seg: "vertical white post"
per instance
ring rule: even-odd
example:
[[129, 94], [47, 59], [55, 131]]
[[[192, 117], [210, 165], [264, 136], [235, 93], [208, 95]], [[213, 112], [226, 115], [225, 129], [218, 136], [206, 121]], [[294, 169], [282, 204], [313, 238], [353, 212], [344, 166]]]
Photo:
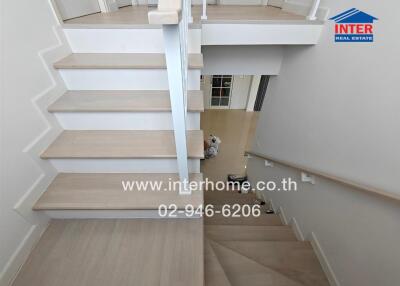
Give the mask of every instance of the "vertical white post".
[[117, 11], [119, 8], [117, 3], [116, 0], [98, 0], [99, 5], [102, 13], [107, 13]]
[[307, 17], [308, 20], [315, 20], [317, 19], [316, 15], [320, 4], [320, 0], [314, 0], [311, 8], [309, 13]]
[[165, 51], [167, 67], [171, 104], [175, 139], [177, 157], [178, 169], [180, 180], [183, 184], [180, 193], [183, 194], [191, 194], [187, 184], [189, 182], [188, 163], [186, 132], [186, 122], [184, 97], [185, 95], [183, 80], [184, 76], [182, 68], [183, 64], [183, 59], [181, 55], [180, 34], [178, 25], [163, 25], [163, 30], [165, 46]]
[[261, 77], [260, 75], [254, 75], [252, 78], [249, 94], [248, 99], [246, 111], [249, 112], [250, 112], [254, 111], [254, 107], [258, 91], [259, 85], [260, 85]]
[[188, 0], [188, 15], [189, 23], [193, 23], [192, 8], [192, 0]]
[[201, 19], [203, 20], [207, 20], [207, 0], [203, 0], [202, 3], [202, 14]]

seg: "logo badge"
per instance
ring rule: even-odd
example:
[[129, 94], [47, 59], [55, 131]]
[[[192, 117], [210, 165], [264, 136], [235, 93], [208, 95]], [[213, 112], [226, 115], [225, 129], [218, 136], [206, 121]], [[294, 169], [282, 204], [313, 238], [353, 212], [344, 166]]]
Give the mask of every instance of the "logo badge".
[[335, 27], [335, 42], [374, 42], [373, 25], [374, 21], [379, 19], [355, 8], [353, 8], [328, 19], [336, 22]]

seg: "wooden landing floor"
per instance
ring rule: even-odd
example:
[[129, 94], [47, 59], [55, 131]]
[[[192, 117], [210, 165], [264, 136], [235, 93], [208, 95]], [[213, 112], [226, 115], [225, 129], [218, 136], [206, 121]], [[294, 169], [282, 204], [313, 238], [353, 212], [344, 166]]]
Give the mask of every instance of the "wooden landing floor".
[[50, 225], [33, 251], [14, 282], [13, 286], [108, 286], [112, 285], [125, 286], [188, 286], [203, 286], [204, 282], [203, 265], [203, 224], [202, 219], [137, 219], [113, 220], [53, 220]]
[[[279, 8], [268, 6], [244, 5], [240, 6], [236, 5], [208, 5], [207, 9], [208, 21], [230, 21], [247, 20], [251, 21], [268, 20], [274, 21], [289, 20], [305, 20], [305, 16], [297, 15], [292, 13], [286, 12]], [[148, 25], [148, 11], [155, 8], [153, 7], [141, 6], [128, 6], [119, 9], [118, 11], [110, 13], [98, 13], [80, 17], [64, 21], [65, 24], [92, 25]], [[194, 23], [200, 23], [201, 10], [201, 6], [197, 5], [192, 8]]]

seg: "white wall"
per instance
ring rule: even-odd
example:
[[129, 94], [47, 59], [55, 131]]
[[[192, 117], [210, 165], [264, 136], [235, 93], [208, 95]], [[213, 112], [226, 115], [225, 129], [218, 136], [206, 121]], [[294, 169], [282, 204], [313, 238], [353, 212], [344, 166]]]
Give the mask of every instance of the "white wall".
[[[395, 193], [400, 194], [398, 178], [400, 171], [400, 128], [400, 101], [398, 83], [398, 74], [400, 42], [397, 29], [400, 25], [400, 20], [393, 11], [400, 9], [400, 2], [393, 1], [388, 5], [382, 5], [378, 2], [355, 0], [350, 3], [343, 0], [328, 0], [324, 2], [331, 10], [331, 17], [353, 6], [379, 18], [375, 25], [375, 43], [334, 43], [334, 23], [327, 22], [319, 44], [312, 47], [288, 47], [285, 51], [280, 75], [271, 80], [257, 129], [254, 150], [278, 158]], [[345, 187], [325, 183], [312, 188], [306, 187], [300, 196], [276, 194], [275, 198], [295, 217], [306, 232], [315, 231], [342, 285], [398, 285], [400, 280], [398, 271], [392, 267], [400, 262], [400, 254], [393, 240], [400, 235], [398, 206], [387, 200], [352, 191]], [[266, 179], [270, 176], [257, 169], [249, 175], [262, 174]], [[284, 174], [280, 172], [272, 177]]]
[[47, 0], [22, 0], [18, 1], [1, 1], [2, 8], [1, 21], [1, 68], [2, 72], [1, 97], [1, 160], [0, 227], [0, 285], [6, 285], [13, 277], [31, 248], [38, 239], [47, 224], [47, 219], [31, 211], [32, 204], [49, 183], [56, 172], [48, 163], [39, 159], [38, 155], [45, 147], [59, 132], [54, 119], [45, 110], [46, 106], [60, 95], [64, 90], [60, 79], [52, 69], [48, 69], [46, 62], [50, 63], [70, 52], [62, 45], [63, 37], [53, 27], [57, 25], [55, 17]]
[[117, 0], [118, 6], [120, 7], [127, 6], [132, 4], [132, 0]]
[[[374, 186], [393, 192], [400, 193], [396, 174], [399, 174], [400, 152], [395, 152], [400, 144], [400, 134], [398, 130], [400, 99], [398, 95], [398, 75], [400, 38], [387, 36], [396, 33], [396, 28], [400, 22], [391, 12], [395, 8], [400, 7], [400, 3], [390, 7], [362, 1], [354, 1], [351, 6], [364, 10], [381, 19], [375, 25], [375, 43], [367, 44], [333, 43], [334, 23], [327, 23], [319, 45], [312, 47], [288, 47], [285, 52], [280, 76], [271, 80], [267, 108], [260, 118], [260, 127], [258, 134], [260, 145], [259, 149], [280, 158]], [[331, 1], [332, 16], [348, 8], [347, 1]]]
[[337, 282], [330, 285], [353, 286], [399, 285], [400, 279], [400, 273], [398, 269], [400, 258], [400, 250], [398, 246], [400, 234], [400, 212], [399, 203], [394, 201], [367, 193], [317, 177], [315, 185], [300, 182], [300, 173], [296, 170], [275, 164], [273, 168], [265, 167], [264, 160], [255, 158], [248, 161], [247, 168], [249, 178], [252, 183], [259, 181], [279, 181], [283, 178], [294, 178], [298, 183], [298, 192], [264, 192], [264, 198], [272, 199], [275, 209], [283, 208], [287, 221], [295, 218], [303, 235], [306, 240], [312, 240], [312, 232], [317, 239], [335, 277]]
[[100, 7], [98, 1], [99, 0], [78, 0], [80, 1], [72, 0], [54, 0], [61, 15], [64, 20], [94, 13], [100, 12]]
[[[229, 109], [246, 109], [249, 92], [252, 76], [248, 75], [234, 75], [233, 79], [231, 95], [231, 100], [230, 104]], [[202, 89], [204, 93], [204, 105], [206, 109], [210, 108], [211, 92], [211, 80], [212, 76], [203, 76], [204, 80], [202, 84]]]
[[238, 75], [234, 77], [233, 86], [231, 94], [231, 98], [230, 109], [246, 109], [246, 108], [249, 92], [252, 76]]
[[204, 67], [201, 73], [206, 75], [221, 74], [234, 74], [238, 75], [242, 74], [253, 75], [262, 75], [266, 74], [271, 75], [275, 75], [279, 74], [282, 58], [282, 46], [203, 46], [202, 51], [204, 59]]

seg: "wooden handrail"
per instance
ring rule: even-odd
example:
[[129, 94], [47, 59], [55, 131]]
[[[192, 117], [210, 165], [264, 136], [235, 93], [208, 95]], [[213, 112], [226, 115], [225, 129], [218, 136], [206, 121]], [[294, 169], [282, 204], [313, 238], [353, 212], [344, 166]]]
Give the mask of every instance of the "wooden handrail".
[[159, 0], [157, 10], [149, 11], [148, 16], [149, 24], [166, 25], [172, 25], [179, 24], [181, 18], [182, 6], [182, 0]]
[[360, 190], [365, 191], [388, 198], [400, 201], [400, 195], [399, 195], [383, 190], [350, 180], [333, 175], [320, 171], [307, 167], [300, 165], [287, 161], [275, 158], [268, 155], [263, 154], [251, 151], [245, 151], [245, 155], [248, 155], [258, 157], [262, 159], [271, 161], [281, 165], [296, 169], [321, 177], [343, 184]]

